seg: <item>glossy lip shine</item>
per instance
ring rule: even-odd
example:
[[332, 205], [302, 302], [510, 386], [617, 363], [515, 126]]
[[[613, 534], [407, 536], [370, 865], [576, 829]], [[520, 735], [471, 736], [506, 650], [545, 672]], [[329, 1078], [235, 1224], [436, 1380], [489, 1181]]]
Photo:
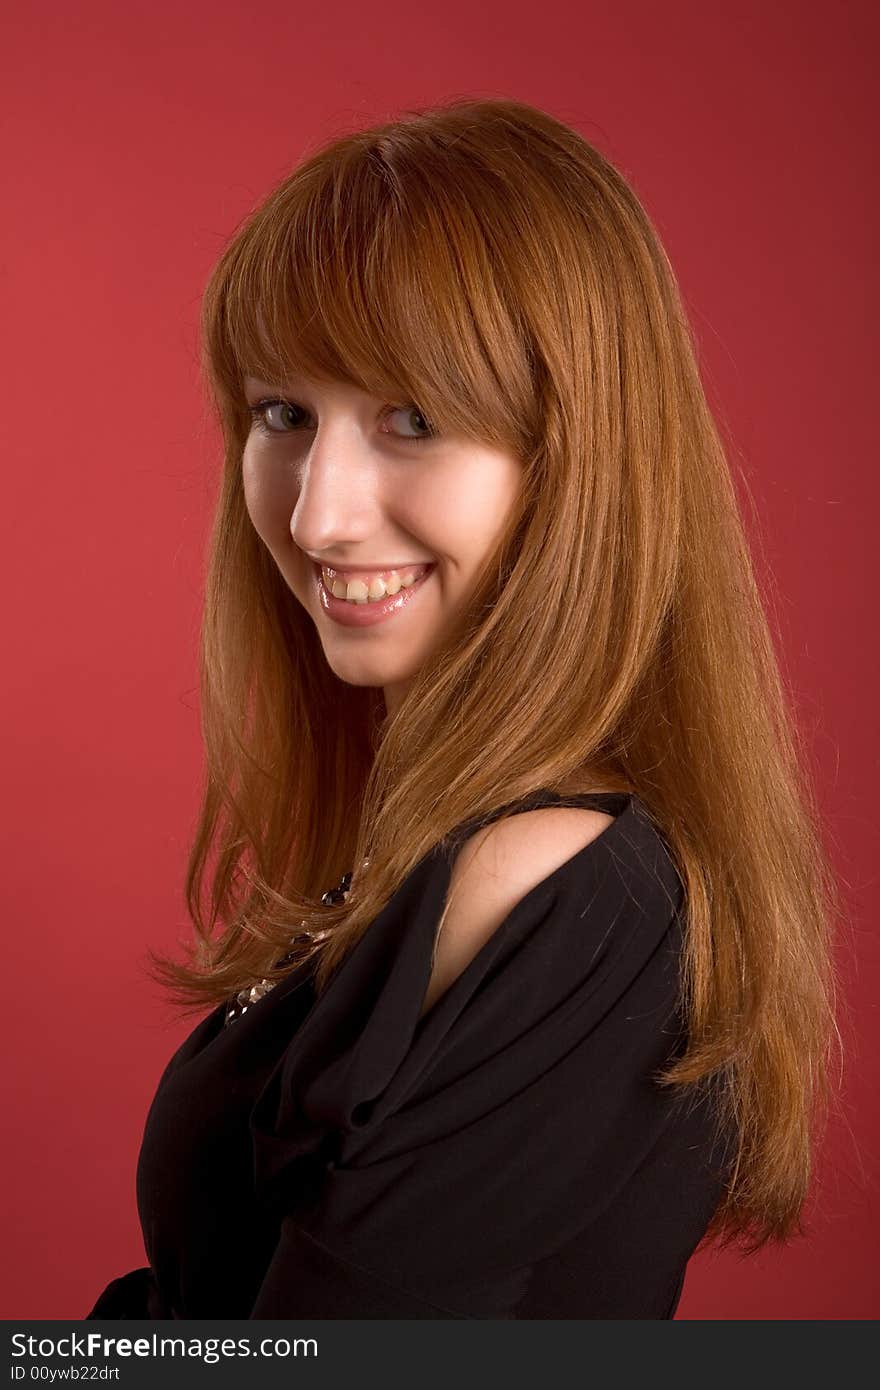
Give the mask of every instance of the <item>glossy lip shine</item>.
[[367, 627], [386, 620], [402, 610], [413, 599], [433, 573], [437, 563], [432, 563], [423, 575], [413, 584], [384, 599], [362, 603], [351, 603], [346, 600], [337, 598], [328, 591], [324, 584], [320, 565], [313, 565], [319, 602], [323, 611], [332, 619], [342, 625], [353, 627]]

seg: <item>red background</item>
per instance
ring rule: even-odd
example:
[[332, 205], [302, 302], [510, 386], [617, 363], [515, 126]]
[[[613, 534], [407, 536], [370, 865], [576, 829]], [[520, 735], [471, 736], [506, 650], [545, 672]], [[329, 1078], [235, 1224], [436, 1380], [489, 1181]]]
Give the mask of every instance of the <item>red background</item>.
[[201, 776], [196, 653], [204, 537], [220, 458], [198, 381], [196, 320], [204, 279], [238, 220], [302, 157], [329, 135], [456, 95], [515, 97], [546, 108], [596, 143], [634, 184], [670, 253], [697, 333], [705, 379], [759, 518], [748, 522], [816, 770], [827, 830], [851, 912], [840, 946], [848, 999], [842, 1115], [832, 1124], [806, 1239], [747, 1261], [728, 1251], [691, 1261], [679, 1319], [866, 1319], [878, 1316], [878, 947], [875, 932], [877, 674], [872, 564], [876, 507], [875, 363], [868, 331], [876, 318], [873, 64], [876, 6], [852, 3], [568, 3], [550, 0], [534, 8], [455, 0], [426, 12], [410, 4], [292, 6], [288, 3], [40, 3], [6, 15], [3, 384], [6, 795], [3, 799], [6, 1113], [3, 1318], [82, 1318], [109, 1279], [145, 1262], [134, 1199], [135, 1163], [146, 1111], [165, 1061], [194, 1023], [176, 1024], [141, 968], [145, 945], [169, 947], [187, 930], [181, 887]]

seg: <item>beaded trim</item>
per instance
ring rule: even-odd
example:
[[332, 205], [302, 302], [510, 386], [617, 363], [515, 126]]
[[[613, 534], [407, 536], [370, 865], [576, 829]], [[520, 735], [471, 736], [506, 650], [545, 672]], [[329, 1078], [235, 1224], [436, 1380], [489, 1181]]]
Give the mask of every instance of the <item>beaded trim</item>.
[[[278, 981], [270, 981], [264, 977], [260, 982], [237, 992], [227, 1005], [224, 1020], [224, 1027], [228, 1026], [246, 1012], [248, 1008], [270, 991]], [[338, 886], [322, 894], [321, 904], [330, 907], [346, 900], [351, 889], [352, 871], [343, 875]], [[308, 930], [304, 930], [293, 936], [292, 941], [298, 941], [305, 937], [315, 940], [320, 939], [325, 933]], [[291, 951], [282, 956], [276, 963], [276, 969], [292, 961], [295, 953]], [[369, 860], [365, 860], [363, 867], [368, 866]]]

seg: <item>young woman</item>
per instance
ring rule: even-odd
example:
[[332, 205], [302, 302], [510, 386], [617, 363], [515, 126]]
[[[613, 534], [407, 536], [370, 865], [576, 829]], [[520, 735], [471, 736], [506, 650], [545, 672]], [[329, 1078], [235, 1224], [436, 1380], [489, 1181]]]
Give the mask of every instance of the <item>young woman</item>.
[[207, 576], [201, 691], [209, 776], [186, 884], [197, 940], [186, 964], [153, 956], [153, 971], [186, 1010], [212, 1008], [168, 1063], [148, 1116], [136, 1177], [148, 1265], [110, 1283], [89, 1317], [668, 1318], [675, 1314], [689, 1257], [702, 1242], [741, 1242], [747, 1252], [803, 1233], [802, 1214], [826, 1100], [837, 991], [831, 943], [836, 891], [719, 437], [707, 407], [675, 278], [645, 213], [623, 177], [572, 129], [525, 103], [462, 100], [337, 140], [314, 154], [270, 195], [226, 247], [203, 297], [204, 363], [227, 451]]

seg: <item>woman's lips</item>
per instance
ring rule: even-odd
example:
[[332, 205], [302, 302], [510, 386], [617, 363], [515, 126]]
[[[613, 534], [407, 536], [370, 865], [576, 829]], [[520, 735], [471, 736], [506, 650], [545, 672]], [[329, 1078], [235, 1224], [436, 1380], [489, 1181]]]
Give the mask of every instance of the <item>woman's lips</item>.
[[315, 565], [316, 581], [319, 602], [323, 611], [333, 620], [343, 626], [354, 627], [368, 627], [389, 619], [401, 611], [418, 595], [429, 580], [436, 566], [436, 562], [431, 562], [421, 577], [408, 587], [400, 589], [397, 593], [380, 600], [357, 603], [337, 598], [331, 594], [324, 584], [320, 565]]

